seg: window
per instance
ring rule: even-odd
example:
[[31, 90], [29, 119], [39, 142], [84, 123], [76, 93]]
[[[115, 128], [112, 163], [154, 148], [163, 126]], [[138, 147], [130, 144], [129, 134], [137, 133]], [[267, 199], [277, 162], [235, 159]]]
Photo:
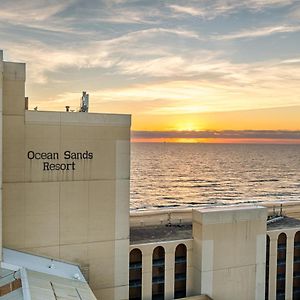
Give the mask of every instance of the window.
[[276, 300], [284, 300], [285, 298], [285, 293], [286, 263], [286, 255], [287, 237], [285, 233], [281, 233], [278, 238], [277, 247], [277, 274], [276, 295]]
[[186, 297], [186, 284], [187, 264], [187, 249], [185, 245], [184, 244], [180, 244], [176, 247], [175, 254], [175, 262], [174, 283], [174, 298], [176, 299]]
[[134, 249], [130, 251], [129, 267], [129, 299], [132, 300], [141, 300], [142, 298], [142, 254], [141, 250], [137, 249]]
[[152, 300], [163, 300], [164, 298], [165, 276], [165, 251], [163, 247], [159, 246], [154, 249], [153, 253], [152, 266]]

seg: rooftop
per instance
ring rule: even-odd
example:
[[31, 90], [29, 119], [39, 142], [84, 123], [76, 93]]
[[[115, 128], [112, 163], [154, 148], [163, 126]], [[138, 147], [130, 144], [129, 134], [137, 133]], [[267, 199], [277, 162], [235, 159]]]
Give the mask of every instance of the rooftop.
[[284, 216], [284, 217], [281, 218], [267, 224], [267, 231], [283, 229], [290, 228], [300, 227], [300, 220], [298, 219]]
[[[192, 223], [185, 223], [183, 224], [178, 224], [164, 225], [166, 224], [134, 227], [130, 227], [130, 244], [136, 244], [157, 242], [179, 240], [188, 239], [192, 239]], [[267, 227], [267, 231], [283, 229], [300, 227], [300, 220], [293, 218], [284, 216], [284, 217], [276, 219], [272, 222], [268, 222]]]
[[190, 223], [188, 224], [183, 224], [161, 225], [155, 225], [138, 227], [134, 227], [130, 228], [130, 244], [148, 243], [160, 241], [167, 241], [187, 239], [192, 239], [192, 224]]
[[0, 298], [8, 300], [28, 300], [41, 299], [45, 300], [60, 299], [97, 300], [96, 299], [84, 278], [78, 266], [73, 264], [45, 257], [30, 254], [19, 251], [3, 248], [3, 260], [0, 265]]

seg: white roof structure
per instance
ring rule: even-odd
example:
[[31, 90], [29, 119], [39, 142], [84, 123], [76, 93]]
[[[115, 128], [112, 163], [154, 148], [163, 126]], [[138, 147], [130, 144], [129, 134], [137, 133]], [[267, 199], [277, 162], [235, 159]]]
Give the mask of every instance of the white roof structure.
[[3, 260], [0, 267], [0, 300], [54, 300], [58, 299], [73, 300], [97, 300], [77, 265], [72, 264], [48, 258], [30, 254], [14, 250], [3, 248]]

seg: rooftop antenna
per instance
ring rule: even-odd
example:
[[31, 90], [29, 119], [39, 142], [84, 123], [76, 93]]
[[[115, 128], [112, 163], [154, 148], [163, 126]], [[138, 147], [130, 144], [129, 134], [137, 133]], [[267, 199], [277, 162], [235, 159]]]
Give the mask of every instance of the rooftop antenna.
[[81, 103], [80, 108], [80, 112], [88, 112], [89, 106], [89, 93], [88, 95], [86, 91], [84, 91], [82, 92]]

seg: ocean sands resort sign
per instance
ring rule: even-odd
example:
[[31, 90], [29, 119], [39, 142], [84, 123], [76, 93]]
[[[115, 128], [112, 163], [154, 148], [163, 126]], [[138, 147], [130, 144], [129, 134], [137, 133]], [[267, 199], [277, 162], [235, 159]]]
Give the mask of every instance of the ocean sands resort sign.
[[[38, 161], [42, 161], [42, 170], [45, 171], [76, 171], [76, 162], [83, 160], [93, 160], [93, 153], [87, 150], [84, 152], [73, 152], [68, 150], [63, 152], [62, 156], [57, 152], [36, 152], [31, 150], [27, 152], [27, 158], [31, 161], [35, 160]], [[67, 162], [60, 163], [60, 159], [67, 160]]]

